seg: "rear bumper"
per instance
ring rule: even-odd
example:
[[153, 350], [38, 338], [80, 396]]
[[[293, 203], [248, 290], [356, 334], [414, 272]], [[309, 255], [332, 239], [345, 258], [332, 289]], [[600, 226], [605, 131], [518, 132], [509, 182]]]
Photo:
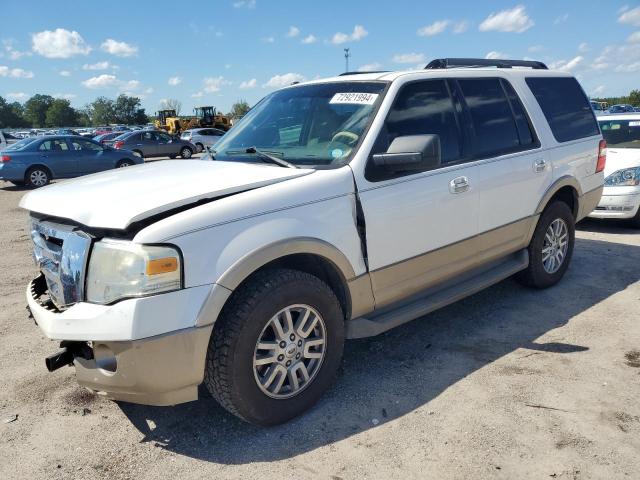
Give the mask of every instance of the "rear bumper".
[[636, 187], [607, 187], [604, 191], [601, 199], [594, 210], [588, 216], [592, 218], [611, 219], [629, 219], [634, 217], [637, 213], [640, 207], [640, 188]]
[[578, 216], [576, 220], [578, 221], [589, 215], [596, 207], [600, 203], [603, 192], [603, 187], [601, 186], [582, 195], [579, 200], [579, 209]]

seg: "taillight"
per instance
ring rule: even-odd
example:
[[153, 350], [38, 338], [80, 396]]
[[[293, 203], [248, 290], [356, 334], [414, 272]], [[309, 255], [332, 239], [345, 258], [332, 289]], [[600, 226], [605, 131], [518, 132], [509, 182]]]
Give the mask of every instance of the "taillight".
[[2, 155], [1, 159], [2, 163], [6, 163], [10, 161], [11, 159], [12, 158], [8, 155]]
[[596, 169], [596, 173], [602, 172], [605, 168], [606, 162], [606, 155], [607, 143], [603, 138], [599, 143], [598, 152], [598, 156]]
[[117, 141], [114, 143], [114, 147], [115, 149], [119, 149], [124, 145], [124, 141]]

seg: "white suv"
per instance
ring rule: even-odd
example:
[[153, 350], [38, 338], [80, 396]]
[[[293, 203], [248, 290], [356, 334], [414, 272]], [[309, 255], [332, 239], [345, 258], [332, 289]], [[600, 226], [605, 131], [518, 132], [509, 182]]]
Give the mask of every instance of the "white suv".
[[352, 74], [294, 85], [267, 95], [216, 146], [215, 161], [163, 161], [77, 179], [27, 193], [20, 205], [30, 211], [35, 257], [42, 274], [30, 283], [26, 294], [29, 308], [46, 337], [61, 341], [64, 349], [46, 360], [50, 370], [73, 363], [79, 383], [114, 399], [167, 406], [196, 399], [200, 382], [229, 411], [251, 423], [266, 425], [283, 422], [305, 411], [322, 395], [339, 368], [345, 339], [377, 335], [514, 275], [525, 284], [542, 289], [559, 281], [569, 265], [574, 244], [574, 224], [597, 206], [603, 188], [604, 142], [587, 98], [575, 78], [537, 62], [443, 58], [420, 71]]

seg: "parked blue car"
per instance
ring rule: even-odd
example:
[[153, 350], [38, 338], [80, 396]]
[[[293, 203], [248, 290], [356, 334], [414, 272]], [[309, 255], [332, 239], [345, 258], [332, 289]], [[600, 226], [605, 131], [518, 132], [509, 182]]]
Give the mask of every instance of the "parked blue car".
[[52, 179], [61, 178], [69, 178], [112, 169], [145, 163], [142, 158], [127, 150], [117, 150], [80, 136], [47, 136], [26, 138], [15, 143], [0, 152], [0, 180], [8, 181], [16, 185], [26, 185], [30, 187], [39, 187], [47, 185]]

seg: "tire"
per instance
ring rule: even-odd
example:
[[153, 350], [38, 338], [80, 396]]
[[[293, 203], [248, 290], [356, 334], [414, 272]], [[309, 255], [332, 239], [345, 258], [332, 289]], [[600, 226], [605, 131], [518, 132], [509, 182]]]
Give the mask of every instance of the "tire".
[[[564, 275], [571, 261], [575, 240], [575, 222], [572, 211], [566, 203], [559, 201], [554, 201], [545, 208], [539, 220], [528, 248], [529, 258], [529, 266], [514, 277], [521, 283], [532, 288], [545, 288], [555, 285]], [[566, 249], [562, 240], [562, 233], [556, 237], [555, 232], [562, 232], [566, 232]], [[546, 256], [542, 249], [546, 250], [549, 255], [546, 265], [544, 260]], [[555, 233], [549, 232], [550, 227]], [[563, 250], [564, 254], [560, 255]]]
[[29, 168], [25, 175], [25, 185], [32, 188], [37, 188], [45, 186], [49, 184], [51, 179], [51, 175], [48, 169], [44, 167], [37, 166]]
[[135, 165], [133, 164], [135, 163], [128, 159], [122, 159], [124, 160], [120, 160], [116, 165], [116, 168], [124, 168], [129, 167]]
[[186, 159], [190, 159], [193, 153], [193, 151], [188, 147], [184, 147], [180, 150], [180, 154], [181, 158]]
[[[269, 269], [257, 274], [235, 292], [216, 322], [208, 348], [204, 384], [215, 399], [227, 410], [247, 422], [263, 426], [280, 424], [298, 416], [315, 404], [333, 380], [341, 362], [344, 340], [344, 315], [336, 295], [323, 281], [307, 273], [286, 269]], [[284, 319], [287, 314], [277, 315], [289, 309], [291, 313], [293, 331], [300, 337], [292, 336], [283, 319], [281, 326], [288, 343], [284, 349], [271, 323], [277, 318]], [[280, 388], [281, 373], [269, 386], [273, 390], [269, 393], [263, 384], [259, 387], [260, 378], [270, 377], [269, 370], [292, 371], [298, 380], [294, 383], [288, 375]], [[322, 333], [325, 337], [323, 346], [312, 347], [313, 337], [320, 338]], [[308, 375], [309, 381], [298, 375], [300, 363], [309, 362], [303, 369]], [[265, 350], [273, 360], [257, 367], [256, 362], [263, 360]], [[271, 349], [261, 350], [257, 344], [266, 345], [271, 334]], [[308, 328], [310, 332], [305, 338], [300, 332]], [[322, 348], [322, 352], [311, 352], [311, 348]], [[320, 320], [311, 323], [312, 313]], [[307, 318], [302, 313], [306, 311], [310, 312]], [[299, 381], [299, 390], [294, 389]], [[317, 358], [307, 359], [314, 354]]]
[[204, 149], [204, 145], [198, 142], [198, 143], [195, 144], [197, 148], [197, 153], [199, 153], [203, 151]]
[[178, 156], [175, 155], [169, 155], [169, 159], [174, 159]]

